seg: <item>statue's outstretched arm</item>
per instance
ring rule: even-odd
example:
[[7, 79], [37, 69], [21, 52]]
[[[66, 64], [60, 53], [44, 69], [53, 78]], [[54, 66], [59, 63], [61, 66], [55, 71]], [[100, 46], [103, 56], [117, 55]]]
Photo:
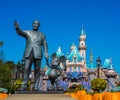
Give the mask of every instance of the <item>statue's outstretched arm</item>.
[[14, 26], [18, 35], [20, 35], [24, 37], [26, 37], [26, 35], [19, 27], [19, 25], [17, 21], [14, 21]]

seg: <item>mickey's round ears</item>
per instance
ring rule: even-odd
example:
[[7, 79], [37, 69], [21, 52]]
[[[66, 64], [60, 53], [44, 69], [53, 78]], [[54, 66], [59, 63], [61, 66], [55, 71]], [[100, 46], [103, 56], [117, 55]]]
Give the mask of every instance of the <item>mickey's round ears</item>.
[[60, 62], [65, 62], [66, 61], [66, 57], [65, 56], [61, 56], [60, 58]]
[[56, 57], [56, 53], [53, 53], [52, 55], [52, 59], [55, 59]]
[[55, 53], [52, 54], [52, 59], [55, 59], [56, 57], [60, 59], [60, 62], [65, 62], [66, 61], [66, 57], [64, 56], [57, 57], [57, 54]]

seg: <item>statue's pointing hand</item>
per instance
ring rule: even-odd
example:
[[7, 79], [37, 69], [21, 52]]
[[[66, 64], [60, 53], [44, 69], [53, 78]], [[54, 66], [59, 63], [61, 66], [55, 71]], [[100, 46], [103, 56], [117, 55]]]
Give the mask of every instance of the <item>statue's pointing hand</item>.
[[14, 26], [15, 28], [19, 28], [19, 23], [18, 25], [17, 21], [14, 21]]

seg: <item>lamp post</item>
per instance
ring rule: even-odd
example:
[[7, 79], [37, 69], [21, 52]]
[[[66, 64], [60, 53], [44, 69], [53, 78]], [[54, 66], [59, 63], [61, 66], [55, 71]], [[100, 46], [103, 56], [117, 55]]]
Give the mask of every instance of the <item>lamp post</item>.
[[98, 73], [98, 79], [100, 76], [99, 71], [101, 64], [101, 60], [99, 56], [96, 61], [97, 63], [98, 71], [97, 69]]

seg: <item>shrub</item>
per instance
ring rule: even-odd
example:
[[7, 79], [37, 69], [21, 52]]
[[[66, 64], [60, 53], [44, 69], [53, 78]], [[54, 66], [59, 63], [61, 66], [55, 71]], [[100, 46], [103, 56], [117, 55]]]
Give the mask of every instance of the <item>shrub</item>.
[[104, 79], [96, 78], [98, 79], [93, 79], [91, 83], [91, 85], [92, 89], [96, 92], [99, 92], [105, 90], [107, 82], [106, 84], [106, 81]]
[[14, 82], [14, 86], [15, 90], [16, 90], [22, 86], [22, 80], [17, 80]]
[[75, 93], [80, 90], [84, 90], [84, 89], [83, 85], [80, 84], [78, 85], [74, 88], [71, 88], [71, 86], [68, 90], [69, 93]]
[[[21, 88], [22, 84], [22, 80], [17, 80], [14, 82], [14, 86], [10, 86], [8, 90], [9, 93], [14, 94], [15, 91], [19, 88]], [[30, 81], [28, 81], [27, 88], [27, 90], [30, 90]]]

